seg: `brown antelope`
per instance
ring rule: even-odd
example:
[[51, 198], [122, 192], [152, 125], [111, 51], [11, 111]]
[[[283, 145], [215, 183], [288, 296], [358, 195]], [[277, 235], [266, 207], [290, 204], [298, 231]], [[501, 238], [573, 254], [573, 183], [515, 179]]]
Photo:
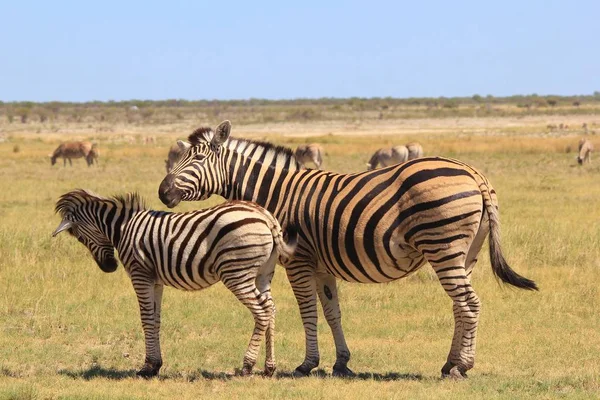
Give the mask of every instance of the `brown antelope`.
[[587, 139], [581, 139], [579, 143], [577, 161], [581, 166], [584, 162], [591, 163], [591, 154], [593, 150], [593, 144]]
[[313, 162], [318, 170], [322, 164], [323, 160], [322, 156], [324, 152], [322, 147], [319, 144], [313, 143], [311, 144], [298, 146], [295, 152], [295, 156], [298, 162], [304, 165], [309, 162]]
[[173, 168], [179, 160], [184, 151], [180, 148], [178, 144], [175, 144], [170, 147], [168, 154], [168, 158], [165, 160], [165, 164], [167, 173], [169, 173]]
[[[67, 159], [72, 167], [72, 158], [85, 158], [88, 166], [90, 166], [93, 161], [88, 156], [93, 147], [91, 142], [85, 141], [79, 141], [77, 142], [69, 142], [61, 143], [56, 149], [53, 154], [50, 155], [51, 161], [51, 165], [55, 164], [57, 158], [62, 157], [64, 165], [65, 167]], [[97, 149], [96, 152], [97, 155]]]

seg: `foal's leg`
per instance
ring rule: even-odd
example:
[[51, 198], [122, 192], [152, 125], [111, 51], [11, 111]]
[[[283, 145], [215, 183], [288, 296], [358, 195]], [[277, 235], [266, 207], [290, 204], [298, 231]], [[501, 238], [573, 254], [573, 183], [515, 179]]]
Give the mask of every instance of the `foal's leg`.
[[242, 375], [250, 375], [256, 362], [262, 339], [265, 333], [272, 321], [271, 321], [274, 310], [273, 302], [269, 292], [265, 294], [261, 293], [256, 286], [255, 279], [244, 279], [240, 282], [239, 277], [232, 277], [230, 280], [226, 274], [220, 278], [225, 285], [238, 299], [243, 304], [250, 310], [254, 317], [255, 325], [253, 333], [243, 361]]
[[271, 294], [271, 282], [273, 276], [278, 253], [274, 251], [266, 264], [260, 269], [256, 279], [256, 286], [261, 295], [267, 298], [267, 301], [270, 301], [272, 305], [272, 311], [270, 320], [266, 332], [266, 355], [264, 371], [264, 376], [272, 376], [275, 371], [276, 367], [274, 349], [275, 325], [275, 319], [276, 309]]
[[[157, 311], [156, 306], [155, 285], [152, 281], [132, 275], [132, 281], [138, 300], [140, 310], [140, 314], [145, 337], [146, 353], [145, 361], [143, 367], [137, 373], [137, 375], [146, 378], [157, 376], [162, 365], [162, 360], [160, 352], [160, 346], [158, 342], [158, 331], [155, 326]], [[159, 298], [162, 294], [162, 288], [159, 291]], [[160, 307], [157, 312], [160, 314]]]

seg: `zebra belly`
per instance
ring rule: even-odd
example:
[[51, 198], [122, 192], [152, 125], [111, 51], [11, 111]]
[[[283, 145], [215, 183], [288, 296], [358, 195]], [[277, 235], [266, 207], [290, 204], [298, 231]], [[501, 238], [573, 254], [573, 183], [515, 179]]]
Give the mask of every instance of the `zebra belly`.
[[326, 272], [346, 281], [362, 283], [385, 283], [403, 278], [414, 272], [426, 263], [422, 254], [410, 246], [393, 240], [386, 247], [382, 243], [371, 251], [371, 257], [366, 256], [366, 251], [357, 259], [346, 251], [341, 250], [340, 255], [342, 262], [332, 262], [326, 257], [321, 256], [318, 264], [318, 271]]

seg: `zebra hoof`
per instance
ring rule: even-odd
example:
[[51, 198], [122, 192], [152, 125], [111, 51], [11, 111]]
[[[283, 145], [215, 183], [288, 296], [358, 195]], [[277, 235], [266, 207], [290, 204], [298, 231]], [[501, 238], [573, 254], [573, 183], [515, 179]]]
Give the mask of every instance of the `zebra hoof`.
[[442, 374], [441, 375], [442, 379], [447, 378], [456, 380], [460, 380], [465, 379], [468, 377], [465, 370], [464, 372], [462, 369], [455, 365], [449, 362], [447, 362], [442, 369]]
[[276, 369], [276, 366], [274, 365], [265, 365], [264, 372], [264, 376], [267, 377], [272, 377]]
[[334, 377], [347, 378], [351, 378], [356, 376], [356, 374], [345, 365], [341, 366], [334, 365], [332, 374]]
[[310, 374], [310, 369], [307, 368], [302, 365], [298, 367], [297, 367], [293, 373], [293, 377], [296, 378], [308, 377]]
[[251, 376], [252, 374], [253, 367], [251, 366], [244, 365], [241, 371], [241, 375], [244, 376]]
[[137, 375], [135, 376], [145, 379], [150, 379], [154, 377], [158, 376], [159, 370], [159, 368], [154, 368], [146, 366], [145, 366], [135, 374]]

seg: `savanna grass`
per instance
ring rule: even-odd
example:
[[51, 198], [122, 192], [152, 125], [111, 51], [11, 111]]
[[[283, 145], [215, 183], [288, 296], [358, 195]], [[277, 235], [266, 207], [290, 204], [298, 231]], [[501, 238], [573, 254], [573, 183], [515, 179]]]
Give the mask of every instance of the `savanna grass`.
[[[350, 365], [358, 374], [357, 379], [333, 379], [330, 375], [335, 356], [332, 337], [322, 314], [319, 321], [321, 367], [311, 378], [294, 380], [289, 375], [303, 358], [304, 336], [296, 303], [282, 268], [277, 269], [272, 290], [277, 307], [276, 355], [279, 369], [275, 379], [238, 377], [235, 370], [249, 339], [250, 314], [222, 285], [192, 294], [166, 288], [163, 306], [162, 344], [164, 364], [160, 379], [145, 381], [133, 377], [145, 354], [136, 298], [123, 270], [107, 275], [98, 269], [85, 248], [68, 236], [49, 238], [60, 219], [52, 212], [58, 196], [76, 187], [89, 188], [105, 196], [138, 190], [152, 208], [164, 209], [156, 194], [164, 172], [163, 160], [174, 137], [160, 136], [158, 145], [146, 147], [112, 143], [108, 137], [95, 136], [101, 148], [100, 166], [88, 168], [83, 160], [74, 160], [74, 167], [51, 166], [46, 156], [59, 143], [22, 136], [0, 145], [0, 385], [0, 398], [179, 398], [425, 398], [591, 398], [600, 391], [600, 296], [599, 289], [600, 215], [600, 164], [576, 166], [574, 153], [567, 150], [576, 146], [577, 137], [560, 138], [435, 135], [420, 137], [336, 137], [290, 138], [274, 135], [269, 140], [292, 146], [309, 141], [321, 142], [327, 151], [324, 168], [342, 172], [361, 171], [372, 152], [379, 147], [419, 139], [428, 155], [445, 155], [469, 162], [488, 176], [499, 195], [503, 250], [513, 269], [539, 283], [540, 293], [527, 293], [498, 285], [492, 275], [485, 247], [472, 279], [483, 304], [479, 329], [476, 365], [466, 382], [441, 381], [438, 377], [449, 348], [453, 327], [451, 303], [428, 266], [406, 280], [380, 285], [339, 284], [345, 334], [353, 356]], [[177, 212], [217, 204], [219, 198], [200, 203], [182, 203]], [[16, 143], [21, 147], [18, 153], [11, 151]]]

